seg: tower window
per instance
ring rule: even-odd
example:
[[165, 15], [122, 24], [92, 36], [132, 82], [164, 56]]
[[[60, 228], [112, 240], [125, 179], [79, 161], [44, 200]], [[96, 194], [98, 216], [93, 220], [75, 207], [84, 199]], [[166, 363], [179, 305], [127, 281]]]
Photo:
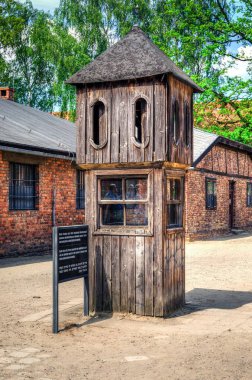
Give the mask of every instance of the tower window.
[[99, 226], [148, 226], [148, 209], [149, 205], [148, 182], [148, 176], [125, 176], [109, 177], [107, 176], [99, 180], [98, 186], [100, 190], [100, 194], [98, 200], [98, 205], [100, 217]]
[[172, 228], [183, 227], [183, 210], [184, 188], [184, 179], [182, 178], [167, 178], [167, 226], [168, 228]]
[[144, 137], [144, 133], [146, 130], [147, 110], [147, 103], [145, 99], [141, 98], [135, 102], [135, 139], [139, 144], [143, 143]]
[[177, 100], [174, 100], [172, 107], [172, 120], [173, 138], [175, 143], [177, 144], [179, 140], [180, 134], [179, 116], [179, 104]]
[[184, 107], [184, 139], [186, 146], [189, 146], [190, 144], [190, 117], [189, 106], [187, 102], [185, 102]]
[[93, 140], [96, 145], [100, 145], [103, 141], [102, 140], [105, 133], [105, 106], [103, 102], [102, 101], [98, 101], [94, 104], [93, 109]]

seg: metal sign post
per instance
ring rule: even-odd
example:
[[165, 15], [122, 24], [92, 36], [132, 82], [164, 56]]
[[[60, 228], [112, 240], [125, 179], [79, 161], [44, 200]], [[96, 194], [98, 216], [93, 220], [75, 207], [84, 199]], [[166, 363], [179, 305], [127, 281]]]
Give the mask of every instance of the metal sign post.
[[58, 305], [59, 283], [68, 281], [80, 278], [84, 278], [84, 314], [86, 317], [89, 313], [88, 300], [88, 295], [89, 291], [88, 286], [88, 225], [82, 225], [80, 226], [53, 227], [53, 333], [58, 333]]

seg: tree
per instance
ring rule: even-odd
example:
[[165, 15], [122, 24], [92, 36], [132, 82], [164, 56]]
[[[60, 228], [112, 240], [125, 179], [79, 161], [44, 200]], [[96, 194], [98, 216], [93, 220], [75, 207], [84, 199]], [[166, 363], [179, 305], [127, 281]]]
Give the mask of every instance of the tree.
[[[247, 143], [251, 143], [252, 127], [251, 107], [252, 89], [252, 56], [247, 53], [250, 47], [252, 52], [252, 4], [250, 0], [156, 0], [61, 0], [54, 16], [33, 9], [30, 0], [21, 5], [18, 1], [5, 0], [0, 18], [0, 36], [1, 44], [0, 67], [2, 71], [0, 79], [2, 83], [15, 80], [18, 100], [48, 110], [56, 107], [62, 111], [74, 111], [75, 99], [74, 88], [65, 84], [65, 80], [123, 36], [137, 23], [168, 56], [194, 79], [206, 91], [195, 99], [195, 125], [206, 128]], [[246, 62], [248, 67], [248, 78], [230, 77], [229, 71], [237, 62]], [[217, 105], [221, 115], [233, 114], [224, 123], [223, 118], [208, 118], [209, 123], [203, 122], [205, 109], [209, 112], [211, 105]]]
[[[157, 10], [155, 20], [153, 24], [153, 37], [161, 49], [166, 53], [201, 86], [205, 89], [204, 93], [196, 99], [195, 126], [204, 126], [208, 129], [231, 138], [235, 138], [244, 143], [252, 143], [252, 117], [251, 113], [252, 83], [251, 79], [245, 80], [239, 77], [229, 77], [228, 73], [230, 68], [239, 60], [246, 61], [248, 65], [248, 72], [251, 78], [252, 62], [252, 56], [245, 56], [246, 47], [252, 46], [252, 3], [247, 0], [236, 1], [232, 0], [196, 0], [180, 1], [162, 0], [157, 2]], [[221, 114], [230, 113], [234, 116], [225, 120], [216, 118], [211, 124], [203, 123], [205, 110], [211, 109], [211, 104], [217, 105]]]

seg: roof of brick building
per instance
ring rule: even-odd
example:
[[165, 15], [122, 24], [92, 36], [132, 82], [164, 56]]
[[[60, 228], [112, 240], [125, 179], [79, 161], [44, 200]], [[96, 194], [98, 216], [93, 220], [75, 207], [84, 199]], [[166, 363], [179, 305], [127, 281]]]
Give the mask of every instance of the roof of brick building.
[[12, 101], [0, 99], [0, 144], [7, 143], [25, 147], [26, 146], [37, 148], [38, 150], [43, 149], [54, 151], [58, 154], [71, 155], [76, 152], [76, 128], [75, 124], [64, 119], [59, 118], [52, 115], [50, 113], [41, 111], [28, 106], [22, 105]]
[[252, 156], [252, 146], [241, 143], [240, 142], [228, 139], [222, 136], [219, 136], [215, 134], [195, 128], [193, 128], [193, 165], [195, 166], [208, 152], [215, 144], [220, 144], [246, 152]]
[[158, 75], [171, 73], [179, 79], [187, 83], [193, 88], [195, 92], [202, 92], [203, 90], [186, 74], [167, 57], [150, 39], [140, 28], [135, 26], [125, 37], [112, 46], [90, 63], [73, 75], [66, 83], [73, 84], [95, 83], [104, 82], [108, 82], [134, 79]]
[[211, 133], [195, 128], [193, 130], [193, 161], [195, 161], [215, 142], [218, 138], [219, 137], [215, 134]]

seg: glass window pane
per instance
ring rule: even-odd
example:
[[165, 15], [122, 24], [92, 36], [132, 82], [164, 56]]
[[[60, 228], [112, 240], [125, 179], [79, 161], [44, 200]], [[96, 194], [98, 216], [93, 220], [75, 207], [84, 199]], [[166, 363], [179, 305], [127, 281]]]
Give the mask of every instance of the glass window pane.
[[76, 208], [79, 209], [84, 209], [85, 207], [85, 180], [84, 171], [80, 170], [77, 170], [77, 176], [76, 195]]
[[147, 178], [133, 178], [129, 179], [126, 179], [126, 200], [130, 200], [143, 199], [143, 200], [147, 198]]
[[111, 205], [104, 205], [100, 207], [101, 212], [101, 216], [102, 224], [105, 225], [123, 225], [123, 205], [119, 204], [115, 204]]
[[214, 181], [212, 182], [213, 186], [213, 193], [216, 197], [217, 194], [216, 187], [216, 181]]
[[148, 215], [147, 206], [144, 204], [132, 204], [130, 205], [126, 205], [126, 225], [137, 226], [143, 226], [148, 224]]
[[168, 179], [167, 182], [167, 200], [180, 200], [181, 198], [181, 180], [179, 179]]
[[212, 182], [208, 180], [207, 183], [207, 191], [208, 195], [212, 194]]
[[118, 179], [110, 178], [112, 179], [101, 180], [101, 199], [104, 200], [122, 200], [122, 179]]
[[248, 195], [251, 196], [252, 194], [252, 184], [248, 183]]
[[168, 207], [168, 226], [171, 227], [182, 227], [182, 208], [180, 204], [169, 204]]

